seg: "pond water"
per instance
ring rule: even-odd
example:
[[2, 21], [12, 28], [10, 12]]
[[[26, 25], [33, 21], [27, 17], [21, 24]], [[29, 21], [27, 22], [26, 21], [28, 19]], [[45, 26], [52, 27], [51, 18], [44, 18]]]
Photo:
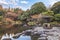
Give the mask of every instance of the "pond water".
[[[23, 35], [20, 36], [20, 37], [16, 39], [12, 38], [12, 35], [11, 38], [10, 36], [11, 40], [31, 40], [31, 36]], [[4, 38], [9, 38], [8, 34], [7, 37], [5, 36], [2, 36], [4, 37], [0, 40], [4, 40], [2, 39]]]
[[25, 36], [21, 35], [19, 38], [15, 39], [12, 38], [12, 40], [31, 40], [31, 37], [29, 36]]
[[[42, 34], [46, 34], [48, 39], [49, 40], [59, 40], [60, 38], [60, 27], [54, 27], [51, 29], [45, 29], [42, 27], [34, 27], [36, 28], [32, 29], [33, 33], [32, 32], [33, 35], [39, 33], [41, 35]], [[12, 38], [12, 35], [11, 38], [13, 40], [32, 40], [31, 37], [31, 36], [24, 35], [20, 35], [20, 37], [16, 39]], [[1, 40], [4, 38], [3, 36]], [[41, 39], [40, 36], [39, 38]], [[44, 38], [44, 35], [43, 36]], [[38, 38], [38, 40], [39, 40], [39, 39]]]

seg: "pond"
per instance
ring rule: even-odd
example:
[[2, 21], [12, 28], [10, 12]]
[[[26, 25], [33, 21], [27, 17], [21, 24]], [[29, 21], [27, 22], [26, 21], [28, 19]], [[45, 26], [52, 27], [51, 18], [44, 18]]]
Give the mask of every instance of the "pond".
[[[47, 40], [59, 40], [60, 39], [60, 27], [53, 27], [52, 29], [44, 29], [43, 27], [35, 27], [34, 29], [31, 30], [27, 30], [24, 32], [24, 34], [21, 34], [18, 38], [15, 39], [15, 38], [12, 38], [12, 36], [10, 36], [11, 40], [32, 40], [32, 38], [37, 38], [37, 40], [43, 40], [44, 39], [44, 40], [47, 39]], [[27, 33], [30, 33], [30, 35], [25, 35], [26, 32], [27, 31]], [[2, 36], [1, 40], [4, 38], [3, 36]], [[7, 35], [7, 38], [9, 38], [9, 36]], [[36, 34], [38, 34], [38, 38]], [[36, 37], [34, 37], [36, 35]], [[6, 37], [6, 34], [5, 37]], [[33, 36], [33, 37], [30, 37]], [[31, 33], [30, 32], [31, 32]]]
[[16, 39], [11, 39], [14, 40], [31, 40], [31, 37], [29, 36], [23, 35], [25, 36], [21, 35], [20, 37]]
[[7, 38], [5, 39], [9, 38], [7, 39], [10, 40], [11, 37], [11, 40], [31, 40], [31, 36], [24, 35], [20, 35], [20, 37], [15, 39], [16, 38], [12, 38], [12, 35], [10, 38], [7, 34], [7, 36], [5, 36], [0, 40], [6, 40], [3, 38]]

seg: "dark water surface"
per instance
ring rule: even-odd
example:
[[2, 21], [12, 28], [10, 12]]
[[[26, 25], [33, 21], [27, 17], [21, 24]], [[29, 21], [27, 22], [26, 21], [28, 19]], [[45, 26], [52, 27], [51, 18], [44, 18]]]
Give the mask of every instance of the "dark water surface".
[[[43, 38], [44, 39], [46, 33], [47, 37], [45, 37], [49, 39], [47, 40], [60, 40], [60, 27], [54, 27], [51, 29], [45, 29], [42, 27], [34, 27], [36, 28], [32, 29], [33, 33], [32, 32], [33, 35], [37, 33], [38, 33], [42, 34], [39, 36], [44, 36], [42, 38], [40, 37], [36, 40], [39, 40]], [[15, 39], [11, 37], [12, 40], [32, 40], [31, 37], [31, 36], [24, 35], [20, 35], [20, 37], [16, 39]], [[3, 36], [2, 39], [4, 38]]]

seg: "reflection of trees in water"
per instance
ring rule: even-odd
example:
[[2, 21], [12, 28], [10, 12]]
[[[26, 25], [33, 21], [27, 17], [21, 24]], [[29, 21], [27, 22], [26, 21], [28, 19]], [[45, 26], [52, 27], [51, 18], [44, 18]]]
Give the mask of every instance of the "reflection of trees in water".
[[[4, 28], [0, 28], [0, 34], [2, 35], [6, 33], [19, 33], [25, 30], [30, 29], [29, 27], [24, 27], [20, 25], [13, 25], [12, 27], [8, 28], [5, 28], [5, 25]], [[10, 25], [6, 26], [8, 27]]]
[[36, 35], [31, 36], [32, 40], [36, 40], [41, 36], [38, 34], [34, 34]]

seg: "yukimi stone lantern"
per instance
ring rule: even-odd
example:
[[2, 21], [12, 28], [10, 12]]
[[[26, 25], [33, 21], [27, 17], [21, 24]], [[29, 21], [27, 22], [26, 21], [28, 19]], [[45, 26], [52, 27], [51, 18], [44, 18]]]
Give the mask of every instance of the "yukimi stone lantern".
[[42, 16], [43, 26], [43, 28], [47, 29], [45, 28], [49, 29], [53, 28], [51, 26], [51, 24], [49, 24], [52, 20], [52, 16]]
[[52, 19], [52, 16], [42, 16], [42, 20], [44, 23], [48, 23], [52, 21], [51, 17]]

